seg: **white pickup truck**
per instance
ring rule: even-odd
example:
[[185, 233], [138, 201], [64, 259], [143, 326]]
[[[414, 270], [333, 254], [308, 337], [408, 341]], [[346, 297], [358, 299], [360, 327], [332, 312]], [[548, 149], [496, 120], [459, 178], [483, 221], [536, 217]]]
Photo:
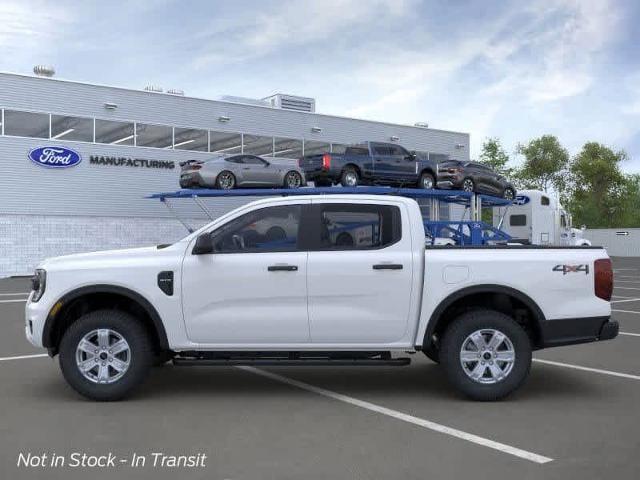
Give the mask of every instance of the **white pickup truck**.
[[26, 309], [26, 336], [33, 345], [47, 348], [51, 356], [58, 354], [63, 375], [72, 387], [85, 396], [97, 400], [119, 400], [142, 382], [151, 366], [172, 359], [175, 365], [407, 365], [409, 354], [421, 351], [443, 366], [454, 387], [475, 400], [492, 400], [504, 397], [522, 384], [530, 369], [532, 349], [610, 339], [618, 334], [618, 324], [610, 320], [610, 299], [613, 286], [611, 262], [602, 247], [556, 248], [521, 246], [462, 247], [426, 247], [421, 212], [415, 201], [401, 196], [345, 195], [286, 197], [255, 201], [227, 214], [172, 245], [73, 255], [46, 260], [36, 271]]

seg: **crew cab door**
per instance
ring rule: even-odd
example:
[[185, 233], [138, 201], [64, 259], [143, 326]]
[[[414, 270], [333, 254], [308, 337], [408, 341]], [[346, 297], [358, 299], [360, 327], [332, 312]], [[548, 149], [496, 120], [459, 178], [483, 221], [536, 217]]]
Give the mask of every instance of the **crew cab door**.
[[372, 344], [391, 343], [402, 338], [407, 328], [410, 305], [413, 273], [412, 249], [409, 223], [403, 206], [391, 203], [368, 203], [364, 202], [344, 203], [329, 200], [315, 201], [312, 209], [313, 227], [315, 243], [310, 248], [307, 267], [308, 305], [312, 342], [326, 344]]
[[307, 252], [299, 249], [300, 235], [302, 231], [302, 213], [309, 201], [299, 201], [295, 203], [257, 208], [240, 215], [211, 232], [213, 253], [196, 255], [192, 254], [193, 244], [188, 248], [183, 263], [182, 279], [183, 313], [188, 337], [193, 342], [212, 345], [231, 344], [247, 345], [256, 344], [302, 343], [309, 341], [306, 276], [307, 268]]

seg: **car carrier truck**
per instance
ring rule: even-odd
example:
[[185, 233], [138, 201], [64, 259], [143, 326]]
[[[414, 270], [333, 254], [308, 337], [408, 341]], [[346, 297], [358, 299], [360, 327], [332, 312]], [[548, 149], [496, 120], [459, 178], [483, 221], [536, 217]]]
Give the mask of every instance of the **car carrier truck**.
[[578, 229], [572, 227], [572, 217], [562, 206], [557, 199], [545, 192], [537, 190], [520, 190], [512, 205], [493, 209], [493, 223], [495, 227], [508, 234], [511, 238], [510, 242], [534, 245], [563, 246], [590, 246], [591, 242], [583, 237], [585, 227]]

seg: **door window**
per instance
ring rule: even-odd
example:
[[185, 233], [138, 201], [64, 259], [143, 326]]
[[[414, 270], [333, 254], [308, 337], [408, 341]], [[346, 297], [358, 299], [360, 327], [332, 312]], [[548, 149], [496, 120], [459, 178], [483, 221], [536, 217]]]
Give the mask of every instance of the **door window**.
[[251, 253], [274, 252], [289, 252], [298, 250], [298, 233], [302, 207], [298, 205], [287, 205], [285, 206], [268, 207], [250, 212], [231, 221], [214, 232], [212, 238], [214, 253]]
[[378, 205], [328, 204], [320, 206], [320, 235], [319, 250], [362, 250], [383, 248], [391, 245], [399, 241], [401, 236], [400, 209], [394, 206]]
[[409, 155], [409, 152], [402, 147], [400, 146], [395, 145], [391, 145], [388, 147], [391, 155], [396, 156], [400, 156], [405, 157]]
[[258, 157], [249, 155], [243, 157], [243, 163], [251, 165], [255, 165], [264, 166], [268, 163], [266, 161]]
[[383, 145], [374, 145], [373, 148], [374, 154], [384, 156], [390, 155], [391, 154], [390, 150], [387, 146]]

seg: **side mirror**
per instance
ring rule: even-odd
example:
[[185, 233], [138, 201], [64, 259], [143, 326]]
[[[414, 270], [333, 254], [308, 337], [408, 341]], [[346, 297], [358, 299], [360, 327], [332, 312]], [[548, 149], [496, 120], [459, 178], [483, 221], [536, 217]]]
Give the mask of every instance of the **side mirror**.
[[197, 239], [194, 247], [192, 251], [192, 255], [198, 255], [209, 254], [213, 253], [213, 245], [211, 233], [207, 232], [200, 235]]

